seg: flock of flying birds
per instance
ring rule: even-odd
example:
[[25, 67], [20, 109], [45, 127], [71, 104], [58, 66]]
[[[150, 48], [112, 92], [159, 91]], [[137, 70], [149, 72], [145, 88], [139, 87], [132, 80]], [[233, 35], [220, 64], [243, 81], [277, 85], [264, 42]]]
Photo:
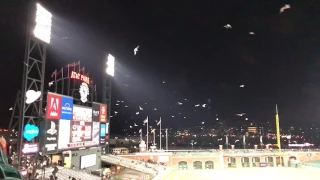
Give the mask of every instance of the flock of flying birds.
[[[145, 127], [145, 123], [143, 123], [146, 117], [139, 117], [141, 121], [142, 122], [138, 122], [139, 120], [136, 122], [130, 122], [126, 119], [125, 123], [128, 127], [124, 127], [124, 131], [128, 133], [130, 129], [134, 130], [134, 134], [137, 135], [140, 130], [144, 125]], [[139, 104], [136, 108], [137, 110], [133, 116], [132, 114], [132, 119], [136, 120], [135, 116], [137, 116], [142, 115], [141, 111], [144, 111], [144, 106], [140, 105], [139, 107]], [[285, 4], [284, 6], [280, 8], [279, 13], [281, 14], [285, 12], [286, 10], [291, 8], [290, 4]], [[196, 108], [205, 108], [210, 109], [210, 105], [209, 107], [208, 104], [204, 103], [205, 104], [194, 104], [195, 109]], [[140, 47], [140, 45], [139, 45], [133, 49], [134, 56], [136, 56], [137, 55]], [[245, 113], [238, 113], [240, 114], [235, 114], [235, 116], [242, 117], [248, 115]], [[120, 113], [116, 110], [113, 112], [111, 117], [120, 115], [118, 114]], [[232, 26], [229, 24], [222, 26], [227, 29], [232, 29]], [[120, 106], [125, 101], [119, 101], [119, 99], [115, 105]], [[174, 105], [181, 106], [186, 102], [178, 102]], [[155, 111], [159, 110], [155, 107], [151, 108], [152, 107], [148, 107], [150, 109], [154, 111]], [[245, 87], [244, 83], [239, 85], [240, 89]], [[255, 32], [249, 32], [249, 35], [255, 35]], [[154, 124], [155, 124], [160, 121], [156, 119]], [[124, 105], [124, 108], [128, 108], [128, 105]], [[202, 126], [206, 122], [201, 122]], [[182, 116], [182, 118], [187, 118], [186, 116]], [[147, 102], [146, 104], [145, 102], [145, 107], [147, 107]], [[172, 114], [172, 118], [176, 117]], [[148, 127], [152, 130], [152, 126]], [[184, 100], [187, 102], [187, 99]], [[162, 82], [165, 83], [165, 81]], [[181, 113], [178, 114], [181, 115]], [[151, 125], [153, 125], [152, 122]]]

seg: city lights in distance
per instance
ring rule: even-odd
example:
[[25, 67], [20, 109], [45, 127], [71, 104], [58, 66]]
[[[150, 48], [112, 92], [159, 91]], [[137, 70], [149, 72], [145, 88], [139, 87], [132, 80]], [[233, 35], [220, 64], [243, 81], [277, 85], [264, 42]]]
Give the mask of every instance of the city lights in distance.
[[115, 65], [115, 58], [110, 54], [109, 53], [107, 60], [107, 66], [106, 73], [111, 76], [114, 76], [114, 73], [115, 69], [114, 71]]
[[35, 21], [36, 23], [34, 31], [34, 36], [39, 39], [47, 43], [50, 43], [51, 37], [51, 32], [52, 18], [52, 14], [39, 4], [37, 2], [36, 9], [36, 16]]

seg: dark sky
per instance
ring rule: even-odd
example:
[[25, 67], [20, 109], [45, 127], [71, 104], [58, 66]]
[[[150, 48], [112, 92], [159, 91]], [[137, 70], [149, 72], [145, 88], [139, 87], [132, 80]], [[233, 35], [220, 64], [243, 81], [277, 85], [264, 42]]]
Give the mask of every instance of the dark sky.
[[[91, 77], [96, 80], [99, 89], [101, 87], [106, 53], [112, 53], [117, 59], [117, 68], [113, 91], [113, 106], [117, 111], [116, 100], [124, 100], [128, 106], [123, 115], [114, 118], [116, 122], [141, 122], [148, 114], [153, 120], [162, 115], [165, 126], [187, 126], [199, 124], [201, 121], [214, 122], [216, 113], [230, 125], [240, 120], [233, 116], [237, 113], [246, 113], [251, 120], [263, 122], [274, 120], [275, 104], [279, 104], [280, 119], [283, 125], [300, 124], [298, 125], [317, 124], [320, 120], [320, 86], [319, 82], [320, 74], [320, 45], [320, 3], [315, 0], [298, 1], [214, 1], [210, 0], [192, 1], [176, 1], [134, 0], [127, 1], [95, 0], [90, 1], [80, 0], [44, 0], [40, 2], [54, 14], [52, 42], [48, 49], [46, 76], [49, 80], [52, 71], [68, 63], [80, 60], [90, 72]], [[5, 0], [0, 9], [1, 41], [1, 77], [3, 78], [0, 104], [2, 124], [6, 124], [10, 115], [9, 108], [13, 105], [16, 92], [21, 86], [23, 51], [24, 53], [24, 28], [26, 20], [26, 2], [21, 0]], [[135, 115], [139, 105], [146, 102], [151, 104], [148, 110], [141, 111], [140, 116]], [[289, 2], [292, 7], [279, 15], [279, 9]], [[194, 105], [208, 103], [206, 108], [199, 110], [195, 109]], [[185, 99], [189, 99], [185, 107], [176, 105]], [[138, 55], [133, 56], [133, 49], [140, 44]], [[225, 24], [230, 24], [232, 29], [223, 28]], [[115, 123], [119, 130], [122, 123]], [[245, 88], [239, 88], [242, 83]], [[150, 109], [160, 109], [156, 112]], [[255, 32], [254, 36], [248, 33]]]

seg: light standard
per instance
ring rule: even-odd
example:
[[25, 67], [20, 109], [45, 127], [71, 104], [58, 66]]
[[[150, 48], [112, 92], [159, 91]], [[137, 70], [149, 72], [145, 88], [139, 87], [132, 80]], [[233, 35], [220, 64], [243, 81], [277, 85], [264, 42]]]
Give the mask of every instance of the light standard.
[[190, 144], [192, 145], [192, 149], [193, 151], [193, 146], [198, 143], [193, 141], [195, 140], [191, 140], [191, 143]]
[[[103, 103], [107, 104], [108, 108], [108, 119], [109, 119], [107, 123], [109, 123], [108, 128], [108, 132], [110, 136], [110, 127], [111, 117], [110, 119], [111, 113], [111, 96], [112, 82], [112, 78], [110, 77], [114, 77], [115, 67], [115, 58], [110, 53], [107, 58], [107, 61], [106, 66], [107, 64], [106, 72], [109, 77], [106, 76], [105, 78], [106, 78], [103, 83], [104, 83], [103, 90]], [[109, 151], [109, 137], [107, 144], [108, 142], [107, 151], [108, 153]]]

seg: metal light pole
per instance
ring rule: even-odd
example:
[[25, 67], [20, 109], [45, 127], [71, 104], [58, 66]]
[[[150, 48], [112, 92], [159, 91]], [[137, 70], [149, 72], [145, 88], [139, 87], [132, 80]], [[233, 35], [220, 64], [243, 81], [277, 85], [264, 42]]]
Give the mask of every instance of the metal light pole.
[[[103, 103], [108, 105], [108, 121], [109, 125], [108, 126], [108, 130], [109, 136], [110, 136], [110, 132], [111, 118], [110, 119], [111, 113], [111, 101], [112, 83], [112, 77], [114, 76], [115, 68], [115, 59], [110, 53], [107, 58], [107, 65], [106, 72], [108, 76], [105, 76], [105, 78], [103, 82], [104, 86], [103, 87]], [[107, 151], [109, 154], [110, 141], [110, 137], [109, 138], [107, 142]]]

